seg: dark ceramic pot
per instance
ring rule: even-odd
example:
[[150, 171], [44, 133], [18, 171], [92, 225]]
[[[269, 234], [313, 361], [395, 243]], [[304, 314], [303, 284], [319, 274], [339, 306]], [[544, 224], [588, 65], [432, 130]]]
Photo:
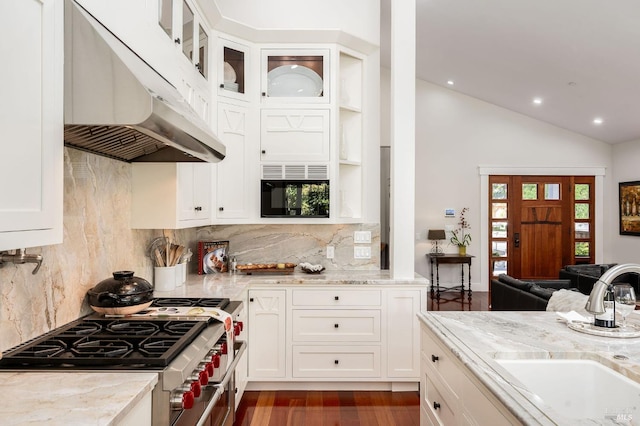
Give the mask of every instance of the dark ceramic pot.
[[109, 278], [102, 281], [87, 292], [89, 304], [96, 312], [107, 314], [124, 315], [135, 313], [145, 309], [149, 307], [153, 300], [153, 286], [143, 278], [135, 277], [133, 271], [117, 271], [113, 273], [113, 278]]

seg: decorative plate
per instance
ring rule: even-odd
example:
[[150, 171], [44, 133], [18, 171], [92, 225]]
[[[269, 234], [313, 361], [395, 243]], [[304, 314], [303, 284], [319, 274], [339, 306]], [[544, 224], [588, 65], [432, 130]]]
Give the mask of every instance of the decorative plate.
[[234, 69], [228, 62], [224, 62], [224, 83], [235, 83], [237, 77]]
[[317, 97], [321, 95], [323, 90], [323, 80], [316, 72], [309, 68], [301, 65], [285, 65], [276, 68], [269, 72], [267, 76], [268, 80], [268, 95], [274, 97]]

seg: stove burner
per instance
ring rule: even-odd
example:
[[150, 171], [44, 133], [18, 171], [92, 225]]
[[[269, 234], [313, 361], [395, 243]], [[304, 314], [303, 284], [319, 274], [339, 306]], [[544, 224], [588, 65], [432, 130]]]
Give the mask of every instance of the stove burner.
[[122, 358], [133, 351], [133, 345], [123, 340], [83, 340], [73, 345], [71, 352], [77, 356], [88, 357]]
[[158, 338], [150, 338], [140, 343], [140, 352], [149, 356], [156, 356], [165, 352], [169, 349], [175, 344], [175, 340], [166, 339]]
[[226, 307], [229, 302], [229, 299], [219, 298], [159, 298], [154, 300], [151, 306], [154, 307], [201, 307], [218, 308], [222, 309]]
[[136, 321], [132, 322], [124, 321], [126, 322], [118, 321], [109, 324], [105, 329], [115, 334], [136, 335], [142, 335], [147, 336], [151, 335], [156, 332], [160, 329], [159, 325], [148, 322], [144, 322]]
[[25, 350], [24, 352], [24, 356], [31, 357], [45, 358], [54, 357], [62, 353], [66, 350], [66, 346], [64, 342], [60, 340], [54, 339], [49, 339], [51, 340], [46, 340]]
[[66, 334], [87, 335], [92, 334], [96, 332], [101, 330], [101, 325], [93, 322], [86, 321], [65, 331]]

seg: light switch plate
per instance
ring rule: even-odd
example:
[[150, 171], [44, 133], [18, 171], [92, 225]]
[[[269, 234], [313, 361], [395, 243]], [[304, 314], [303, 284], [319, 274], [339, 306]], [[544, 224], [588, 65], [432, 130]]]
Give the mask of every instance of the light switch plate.
[[358, 246], [354, 247], [354, 258], [357, 259], [370, 259], [371, 257], [371, 247], [369, 246]]
[[355, 231], [354, 234], [354, 243], [359, 244], [370, 244], [371, 242], [371, 231]]
[[335, 256], [335, 250], [334, 246], [327, 246], [326, 249], [326, 255], [327, 259], [333, 259]]

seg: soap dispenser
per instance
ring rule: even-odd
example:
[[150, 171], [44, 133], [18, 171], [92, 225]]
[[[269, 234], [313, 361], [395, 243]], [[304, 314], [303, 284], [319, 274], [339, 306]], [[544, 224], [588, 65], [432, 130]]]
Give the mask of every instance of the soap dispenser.
[[605, 312], [601, 314], [595, 314], [594, 324], [595, 326], [609, 328], [615, 328], [615, 301], [613, 289], [613, 285], [609, 285], [604, 295], [604, 302]]

